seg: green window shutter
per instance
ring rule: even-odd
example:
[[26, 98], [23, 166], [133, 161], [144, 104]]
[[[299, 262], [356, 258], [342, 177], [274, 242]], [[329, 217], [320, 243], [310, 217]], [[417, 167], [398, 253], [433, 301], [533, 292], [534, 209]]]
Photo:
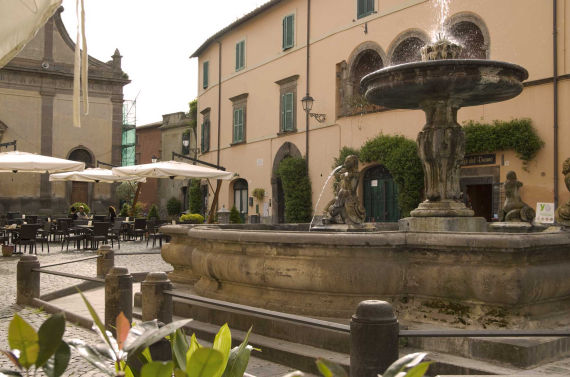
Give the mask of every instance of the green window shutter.
[[285, 49], [293, 47], [294, 43], [294, 15], [288, 15], [290, 16], [286, 16], [283, 20], [283, 46], [282, 44], [283, 49]]
[[203, 63], [203, 88], [207, 88], [209, 84], [208, 82], [209, 80], [209, 62], [207, 61]]
[[245, 41], [241, 41], [236, 44], [236, 71], [241, 69], [244, 68], [245, 64]]
[[374, 11], [374, 0], [357, 0], [357, 18], [361, 18], [373, 13]]
[[234, 143], [243, 141], [244, 139], [244, 108], [234, 109], [234, 116], [233, 137], [233, 141]]
[[286, 93], [282, 95], [282, 131], [290, 131], [294, 130], [293, 117], [293, 93]]

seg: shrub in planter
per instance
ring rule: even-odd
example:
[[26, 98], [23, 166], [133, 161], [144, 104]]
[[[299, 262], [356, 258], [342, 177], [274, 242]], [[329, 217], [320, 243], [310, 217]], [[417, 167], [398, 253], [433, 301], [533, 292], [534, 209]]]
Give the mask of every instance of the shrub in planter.
[[171, 197], [167, 202], [166, 208], [169, 216], [174, 216], [178, 215], [181, 211], [181, 201], [174, 197]]
[[69, 208], [69, 213], [71, 213], [71, 208], [73, 207], [78, 211], [79, 211], [79, 207], [82, 206], [84, 207], [84, 210], [86, 214], [90, 213], [90, 209], [88, 205], [86, 203], [78, 202], [74, 202]]
[[239, 212], [235, 206], [233, 206], [230, 211], [230, 223], [236, 224], [240, 224], [243, 223], [242, 219]]
[[121, 216], [119, 217], [128, 217], [130, 212], [131, 207], [128, 203], [124, 203], [122, 207], [119, 215]]
[[198, 214], [184, 214], [180, 216], [179, 221], [182, 223], [201, 224], [204, 223], [204, 218], [202, 215]]
[[306, 159], [289, 157], [281, 161], [278, 170], [278, 174], [281, 179], [285, 200], [285, 220], [289, 223], [301, 223], [310, 222], [312, 213], [311, 183], [307, 173]]
[[189, 209], [191, 213], [203, 213], [203, 206], [202, 193], [200, 187], [200, 179], [194, 179], [190, 181], [188, 197], [189, 199]]
[[158, 207], [154, 204], [150, 207], [149, 213], [148, 211], [147, 218], [150, 219], [154, 218], [158, 219], [159, 217]]

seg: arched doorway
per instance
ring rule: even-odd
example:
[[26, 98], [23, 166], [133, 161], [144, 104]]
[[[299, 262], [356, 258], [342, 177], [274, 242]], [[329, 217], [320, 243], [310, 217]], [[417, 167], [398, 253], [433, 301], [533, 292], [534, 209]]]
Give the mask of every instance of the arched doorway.
[[279, 149], [276, 154], [273, 161], [271, 184], [272, 186], [272, 223], [285, 223], [285, 206], [284, 193], [281, 181], [277, 173], [281, 161], [287, 157], [301, 157], [301, 154], [299, 150], [293, 143], [285, 142]]
[[[82, 202], [83, 203], [89, 204], [89, 184], [86, 182], [82, 182], [72, 181], [71, 188], [70, 203]], [[93, 159], [91, 153], [87, 150], [80, 147], [75, 149], [70, 153], [68, 158], [69, 160], [80, 161], [84, 162], [86, 167], [93, 167]]]
[[244, 179], [239, 179], [234, 181], [233, 185], [234, 205], [239, 212], [243, 222], [245, 223], [247, 219], [248, 209], [248, 182]]
[[397, 186], [388, 170], [382, 165], [378, 165], [365, 171], [363, 179], [363, 202], [366, 212], [366, 222], [396, 222], [400, 217], [400, 213], [397, 200], [398, 192]]

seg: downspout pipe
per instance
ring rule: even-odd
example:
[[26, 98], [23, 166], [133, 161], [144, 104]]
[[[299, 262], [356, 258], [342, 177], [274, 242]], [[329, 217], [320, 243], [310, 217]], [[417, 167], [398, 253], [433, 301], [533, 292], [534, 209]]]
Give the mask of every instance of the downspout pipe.
[[553, 0], [553, 144], [554, 156], [553, 160], [554, 168], [554, 208], [558, 208], [558, 200], [559, 192], [558, 188], [559, 184], [558, 169], [558, 120], [559, 116], [558, 105], [558, 42], [557, 33], [558, 35], [557, 26], [557, 0]]
[[222, 66], [222, 44], [218, 39], [217, 41], [219, 49], [218, 74], [218, 98], [217, 131], [217, 159], [216, 165], [220, 166], [220, 152], [221, 120], [221, 104], [222, 76], [221, 72]]
[[[309, 87], [310, 79], [310, 21], [311, 19], [310, 14], [311, 4], [311, 0], [307, 0], [307, 16], [306, 47], [306, 96], [309, 96], [310, 90], [310, 85]], [[305, 135], [306, 137], [306, 158], [307, 173], [309, 169], [309, 117], [309, 111], [305, 111], [306, 119], [305, 117], [306, 129]]]

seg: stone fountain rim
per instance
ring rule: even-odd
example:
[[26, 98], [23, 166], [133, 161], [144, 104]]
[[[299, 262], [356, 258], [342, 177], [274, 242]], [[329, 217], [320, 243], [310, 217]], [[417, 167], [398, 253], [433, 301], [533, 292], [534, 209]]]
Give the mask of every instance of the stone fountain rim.
[[553, 246], [570, 244], [570, 232], [561, 231], [555, 232], [531, 233], [479, 233], [457, 232], [418, 232], [388, 231], [357, 233], [281, 231], [277, 230], [241, 230], [220, 229], [210, 225], [181, 226], [177, 225], [166, 225], [160, 228], [163, 233], [174, 235], [182, 235], [194, 239], [212, 240], [222, 242], [238, 242], [285, 244], [312, 244], [332, 246], [376, 247], [380, 246], [391, 247], [401, 246], [414, 247], [418, 246], [426, 247], [430, 244], [437, 246], [468, 248], [474, 250], [479, 250], [491, 247], [495, 248], [499, 245], [507, 252], [514, 252], [531, 249], [540, 245], [546, 245]]
[[407, 70], [434, 68], [450, 66], [474, 66], [489, 67], [506, 68], [521, 73], [519, 78], [521, 82], [528, 79], [529, 75], [527, 70], [523, 67], [517, 64], [494, 60], [476, 59], [441, 59], [443, 60], [423, 61], [418, 61], [385, 67], [366, 75], [362, 78], [360, 83], [361, 87], [365, 87], [369, 82], [377, 79], [381, 76], [388, 75], [392, 73]]

